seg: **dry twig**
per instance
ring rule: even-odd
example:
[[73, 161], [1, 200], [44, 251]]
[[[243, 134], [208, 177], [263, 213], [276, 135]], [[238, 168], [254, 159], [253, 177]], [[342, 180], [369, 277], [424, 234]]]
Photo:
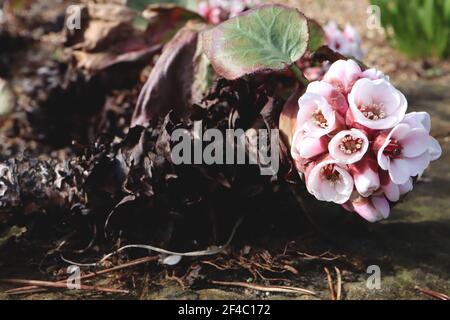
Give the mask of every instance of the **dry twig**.
[[436, 299], [443, 300], [450, 300], [450, 298], [448, 295], [438, 292], [434, 291], [424, 288], [421, 287], [417, 285], [416, 284], [415, 289], [428, 296], [432, 297]]
[[[67, 283], [55, 282], [35, 280], [19, 279], [14, 279], [0, 279], [0, 283], [1, 282], [16, 284], [21, 284], [37, 286], [42, 287], [56, 288], [63, 289], [68, 289]], [[126, 294], [130, 292], [126, 290], [115, 289], [84, 285], [80, 285], [80, 287], [76, 290], [98, 291], [110, 293], [122, 293]]]
[[213, 284], [216, 284], [230, 286], [234, 286], [246, 288], [260, 291], [271, 292], [293, 293], [297, 293], [310, 295], [317, 296], [317, 294], [313, 291], [301, 288], [296, 287], [280, 286], [265, 286], [257, 284], [253, 284], [244, 282], [232, 282], [216, 281], [212, 281]]
[[337, 300], [341, 300], [342, 288], [342, 278], [340, 269], [336, 267], [333, 268], [335, 269], [337, 276], [337, 289], [336, 298]]
[[[131, 267], [135, 266], [149, 262], [155, 261], [159, 259], [157, 256], [152, 256], [146, 257], [141, 258], [116, 266], [102, 270], [97, 272], [93, 272], [80, 277], [80, 280], [84, 280], [96, 277], [97, 276], [106, 274], [112, 272]], [[44, 291], [40, 286], [32, 285], [23, 287], [17, 288], [6, 291], [6, 293], [11, 294], [26, 294]], [[66, 284], [67, 279], [56, 282], [57, 283]]]
[[330, 273], [327, 267], [324, 267], [324, 270], [327, 276], [327, 280], [330, 293], [330, 299], [332, 300], [336, 300], [336, 298], [334, 290], [333, 281]]

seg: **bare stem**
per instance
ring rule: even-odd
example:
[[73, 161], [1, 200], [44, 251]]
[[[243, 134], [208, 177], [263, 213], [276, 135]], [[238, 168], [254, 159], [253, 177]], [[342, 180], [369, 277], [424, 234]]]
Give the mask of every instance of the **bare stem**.
[[289, 67], [290, 69], [293, 73], [299, 82], [305, 87], [309, 84], [309, 81], [304, 77], [303, 73], [298, 67], [295, 63]]

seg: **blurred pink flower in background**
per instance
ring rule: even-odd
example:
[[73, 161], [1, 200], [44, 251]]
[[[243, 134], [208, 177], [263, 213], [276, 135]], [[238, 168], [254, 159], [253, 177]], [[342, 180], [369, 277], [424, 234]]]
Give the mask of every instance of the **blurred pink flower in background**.
[[361, 38], [357, 31], [351, 25], [347, 23], [343, 31], [342, 31], [334, 21], [330, 21], [324, 28], [326, 40], [326, 44], [332, 49], [346, 56], [353, 57], [359, 60], [363, 58], [364, 54], [361, 48]]
[[198, 3], [198, 13], [206, 19], [209, 23], [213, 24], [217, 24], [224, 21], [228, 19], [236, 16], [247, 9], [252, 7], [259, 3], [259, 0], [205, 0]]

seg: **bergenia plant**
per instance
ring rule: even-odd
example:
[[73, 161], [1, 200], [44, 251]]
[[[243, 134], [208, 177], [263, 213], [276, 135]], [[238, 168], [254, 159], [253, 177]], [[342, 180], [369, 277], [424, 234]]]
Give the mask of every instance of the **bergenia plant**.
[[413, 187], [413, 178], [422, 174], [430, 162], [440, 157], [441, 153], [440, 145], [430, 134], [430, 116], [425, 112], [406, 113], [408, 104], [404, 95], [392, 85], [384, 74], [374, 69], [362, 70], [354, 60], [340, 60], [333, 63], [321, 81], [310, 83], [298, 102], [299, 106], [296, 131], [292, 143], [291, 154], [297, 164], [297, 168], [304, 178], [308, 191], [319, 200], [341, 204], [345, 209], [356, 212], [368, 221], [374, 222], [389, 217], [390, 204], [399, 201], [401, 196], [411, 191]]
[[296, 169], [306, 185], [307, 191], [320, 201], [334, 202], [372, 222], [387, 218], [392, 205], [413, 189], [414, 178], [421, 175], [431, 162], [441, 156], [440, 144], [430, 135], [430, 116], [425, 112], [407, 113], [408, 103], [403, 93], [396, 88], [382, 72], [364, 67], [352, 59], [343, 59], [342, 53], [360, 58], [362, 54], [359, 47], [360, 39], [356, 32], [348, 25], [342, 33], [333, 22], [325, 27], [326, 40], [331, 48], [341, 51], [340, 58], [331, 63], [328, 71], [317, 81], [309, 82], [306, 78], [299, 62], [306, 53], [310, 57], [314, 57], [317, 50], [323, 50], [317, 44], [321, 37], [317, 24], [295, 9], [279, 5], [269, 5], [248, 11], [203, 33], [203, 47], [214, 68], [219, 75], [231, 80], [257, 73], [278, 72], [289, 69], [301, 84], [288, 100], [280, 117], [279, 127], [290, 144], [292, 160]]

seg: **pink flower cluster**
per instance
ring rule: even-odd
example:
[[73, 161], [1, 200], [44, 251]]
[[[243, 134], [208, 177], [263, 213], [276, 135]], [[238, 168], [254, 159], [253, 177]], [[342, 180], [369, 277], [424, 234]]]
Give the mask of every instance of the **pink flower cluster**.
[[253, 6], [259, 2], [258, 0], [206, 0], [200, 2], [198, 6], [198, 10], [199, 14], [205, 18], [209, 23], [213, 24], [217, 24], [235, 16], [247, 9]]
[[330, 48], [346, 56], [352, 56], [360, 61], [363, 57], [363, 52], [361, 48], [361, 38], [357, 31], [349, 24], [347, 23], [343, 31], [340, 30], [337, 24], [333, 20], [324, 27], [326, 43]]
[[425, 112], [413, 112], [406, 114], [408, 104], [404, 95], [392, 85], [384, 74], [374, 69], [362, 70], [354, 60], [339, 60], [332, 64], [322, 80], [310, 83], [305, 93], [300, 97], [296, 131], [292, 140], [291, 152], [298, 170], [305, 180], [308, 191], [319, 200], [340, 204], [349, 211], [354, 211], [370, 222], [374, 222], [389, 217], [390, 202], [397, 202], [401, 196], [411, 191], [413, 187], [413, 177], [421, 175], [431, 162], [441, 156], [441, 148], [438, 142], [429, 134], [431, 125], [430, 116]]

